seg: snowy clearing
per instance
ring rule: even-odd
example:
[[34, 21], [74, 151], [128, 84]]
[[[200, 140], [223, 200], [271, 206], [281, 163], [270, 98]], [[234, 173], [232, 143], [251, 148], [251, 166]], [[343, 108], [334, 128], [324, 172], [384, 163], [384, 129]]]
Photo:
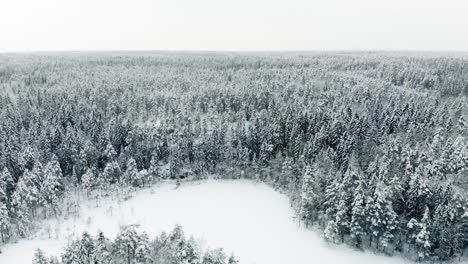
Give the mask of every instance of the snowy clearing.
[[[328, 244], [315, 232], [300, 227], [293, 219], [293, 213], [289, 205], [288, 198], [264, 184], [245, 180], [227, 181], [208, 180], [175, 188], [174, 183], [166, 183], [136, 193], [133, 198], [120, 204], [109, 202], [97, 209], [91, 201], [83, 206], [80, 218], [59, 223], [55, 220], [44, 224], [38, 238], [31, 240], [22, 240], [15, 244], [5, 246], [0, 257], [0, 264], [28, 264], [32, 262], [34, 250], [40, 247], [48, 254], [59, 255], [70, 236], [79, 235], [84, 231], [88, 231], [94, 236], [98, 230], [102, 230], [108, 237], [115, 237], [120, 225], [129, 224], [139, 224], [152, 238], [163, 230], [170, 231], [176, 223], [182, 225], [186, 234], [202, 239], [203, 243], [210, 248], [222, 247], [228, 253], [233, 252], [242, 264], [274, 264], [347, 263], [372, 264], [411, 263], [399, 257], [389, 257], [360, 252], [343, 246], [333, 246]], [[59, 239], [43, 239], [50, 235]]]

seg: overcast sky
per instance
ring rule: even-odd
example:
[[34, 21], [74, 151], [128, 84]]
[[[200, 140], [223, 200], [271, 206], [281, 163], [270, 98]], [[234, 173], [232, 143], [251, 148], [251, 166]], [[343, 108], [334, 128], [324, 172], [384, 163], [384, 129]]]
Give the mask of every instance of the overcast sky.
[[365, 0], [280, 0], [169, 0], [165, 1], [153, 0], [0, 0], [0, 51], [73, 50], [265, 50], [448, 50], [468, 50], [468, 0]]

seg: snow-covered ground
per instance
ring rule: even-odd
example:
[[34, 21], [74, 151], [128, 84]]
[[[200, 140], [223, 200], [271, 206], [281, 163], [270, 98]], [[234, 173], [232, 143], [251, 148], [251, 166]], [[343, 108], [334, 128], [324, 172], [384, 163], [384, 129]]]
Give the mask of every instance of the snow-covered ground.
[[264, 184], [245, 180], [223, 181], [208, 180], [207, 181], [184, 185], [176, 189], [174, 184], [167, 183], [137, 192], [134, 197], [120, 204], [109, 202], [97, 209], [92, 202], [84, 206], [79, 219], [60, 222], [50, 221], [44, 224], [40, 237], [58, 237], [58, 239], [37, 238], [32, 240], [24, 240], [4, 247], [0, 259], [0, 264], [31, 264], [35, 248], [41, 248], [48, 254], [59, 255], [70, 236], [77, 235], [86, 230], [95, 235], [98, 230], [102, 230], [107, 236], [114, 237], [119, 229], [119, 225], [130, 224], [139, 224], [152, 238], [164, 230], [170, 231], [176, 223], [182, 225], [186, 234], [201, 238], [205, 245], [213, 248], [222, 247], [227, 253], [234, 252], [241, 264], [280, 264], [291, 263], [298, 264], [325, 263], [336, 264], [343, 263], [350, 264], [409, 263], [409, 261], [396, 257], [389, 257], [360, 252], [346, 247], [329, 245], [315, 232], [300, 227], [293, 219], [293, 214], [286, 196], [280, 194]]

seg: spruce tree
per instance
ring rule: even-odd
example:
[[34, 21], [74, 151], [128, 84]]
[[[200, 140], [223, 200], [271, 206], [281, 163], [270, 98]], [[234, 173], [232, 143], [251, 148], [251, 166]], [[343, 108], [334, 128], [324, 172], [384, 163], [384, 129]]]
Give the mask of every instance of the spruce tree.
[[81, 183], [84, 189], [86, 190], [90, 190], [96, 186], [98, 185], [98, 184], [92, 169], [91, 168], [87, 168], [86, 171], [82, 177], [82, 179]]
[[137, 167], [136, 161], [132, 158], [130, 158], [127, 164], [127, 168], [125, 172], [123, 173], [122, 178], [123, 183], [130, 186], [138, 186], [138, 182], [139, 174]]
[[158, 181], [162, 180], [162, 174], [160, 169], [158, 165], [158, 161], [156, 157], [154, 155], [151, 157], [150, 166], [148, 169], [148, 182], [150, 183], [154, 181], [158, 182]]
[[324, 236], [326, 240], [330, 242], [335, 243], [337, 242], [339, 233], [337, 224], [333, 218], [326, 223], [326, 226], [324, 232]]
[[95, 241], [95, 245], [93, 254], [95, 257], [95, 261], [100, 264], [109, 264], [111, 263], [111, 259], [110, 244], [109, 239], [107, 239], [103, 233], [104, 232], [99, 232]]
[[314, 177], [311, 166], [306, 166], [306, 167], [302, 182], [301, 195], [300, 211], [299, 212], [302, 219], [307, 223], [314, 221], [315, 216], [316, 212], [314, 207], [315, 203], [314, 195]]
[[37, 249], [35, 252], [33, 262], [33, 264], [49, 264], [49, 261], [42, 250], [41, 249]]
[[429, 209], [426, 205], [423, 217], [419, 223], [419, 231], [415, 237], [416, 246], [417, 250], [418, 257], [420, 260], [424, 260], [428, 258], [430, 254], [431, 247], [430, 236], [430, 222]]
[[344, 239], [345, 235], [349, 234], [350, 223], [349, 208], [349, 207], [346, 200], [347, 196], [347, 194], [346, 193], [342, 191], [338, 202], [337, 209], [335, 217], [335, 221], [337, 228], [338, 235], [340, 236], [341, 240], [341, 242], [344, 242]]
[[356, 188], [353, 195], [353, 200], [351, 214], [350, 233], [352, 240], [353, 238], [354, 243], [357, 248], [361, 248], [362, 240], [365, 234], [367, 214], [365, 200], [366, 202], [366, 196], [364, 184], [364, 180], [359, 180]]
[[0, 202], [0, 228], [1, 240], [4, 244], [8, 238], [9, 238], [11, 229], [11, 220], [6, 206], [7, 205], [2, 202]]
[[[59, 200], [61, 184], [62, 172], [58, 162], [56, 159], [52, 159], [44, 168], [44, 180], [41, 189], [40, 198], [41, 204], [48, 208], [57, 216], [57, 212], [59, 204], [58, 200]], [[48, 212], [48, 210], [45, 210], [46, 215]]]

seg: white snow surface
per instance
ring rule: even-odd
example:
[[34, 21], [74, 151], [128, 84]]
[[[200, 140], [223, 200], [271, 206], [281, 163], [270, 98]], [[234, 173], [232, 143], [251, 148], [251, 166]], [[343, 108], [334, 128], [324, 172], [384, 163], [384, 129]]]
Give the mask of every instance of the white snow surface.
[[[139, 224], [142, 230], [146, 231], [152, 239], [162, 231], [171, 231], [176, 224], [182, 225], [185, 233], [201, 240], [205, 247], [215, 248], [222, 247], [228, 255], [232, 251], [242, 264], [309, 264], [314, 263], [329, 264], [391, 264], [412, 263], [399, 257], [389, 257], [355, 250], [345, 246], [331, 245], [325, 242], [318, 232], [301, 227], [293, 218], [293, 213], [287, 197], [277, 192], [265, 184], [246, 180], [209, 180], [195, 183], [184, 184], [178, 188], [172, 183], [164, 183], [135, 193], [134, 197], [119, 204], [115, 201], [107, 201], [97, 208], [94, 202], [83, 202], [80, 218], [65, 220], [50, 220], [43, 223], [41, 232], [32, 240], [21, 240], [17, 243], [4, 246], [0, 259], [0, 264], [31, 264], [35, 249], [41, 248], [48, 254], [59, 256], [70, 237], [79, 236], [84, 231], [89, 231], [94, 237], [99, 229], [110, 237], [115, 237], [121, 224]], [[43, 238], [49, 236], [49, 229], [54, 239]]]

